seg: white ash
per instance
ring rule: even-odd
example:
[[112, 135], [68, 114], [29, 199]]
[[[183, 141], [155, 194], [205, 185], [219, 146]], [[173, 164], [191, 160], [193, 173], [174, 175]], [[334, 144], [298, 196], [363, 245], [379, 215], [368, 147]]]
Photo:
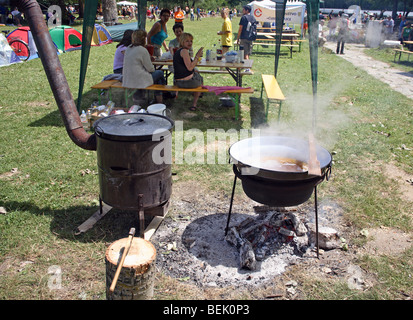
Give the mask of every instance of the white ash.
[[[289, 265], [296, 264], [302, 259], [302, 255], [297, 248], [303, 246], [294, 241], [273, 246], [265, 249], [265, 257], [255, 262], [254, 271], [240, 267], [240, 251], [225, 240], [225, 228], [227, 220], [227, 213], [207, 215], [193, 220], [188, 220], [184, 217], [166, 220], [151, 239], [157, 249], [157, 266], [164, 273], [182, 281], [191, 281], [200, 286], [216, 286], [221, 287], [230, 286], [260, 285], [272, 280], [276, 276], [282, 274]], [[248, 214], [232, 213], [230, 227], [252, 217]], [[252, 264], [254, 261], [250, 258]], [[174, 246], [170, 246], [175, 242]]]
[[[308, 241], [305, 236], [296, 237], [293, 241], [280, 245], [274, 249], [272, 255], [267, 255], [261, 260], [256, 261], [255, 271], [241, 268], [239, 263], [240, 253], [238, 249], [225, 240], [225, 230], [228, 214], [229, 197], [222, 199], [217, 195], [207, 195], [203, 192], [202, 197], [193, 192], [192, 186], [182, 196], [175, 196], [170, 212], [150, 240], [155, 246], [157, 250], [157, 257], [156, 264], [158, 271], [181, 281], [193, 283], [201, 287], [208, 286], [226, 287], [228, 286], [239, 287], [264, 285], [283, 273], [290, 265], [297, 264], [316, 258], [313, 242], [306, 249], [305, 245]], [[245, 197], [245, 201], [238, 201], [234, 203], [233, 212], [231, 217], [230, 228], [238, 225], [246, 219], [258, 219], [274, 209], [259, 204]], [[325, 202], [319, 205], [319, 226], [341, 226], [341, 209], [333, 202]], [[305, 226], [314, 221], [314, 205], [310, 203], [282, 210], [277, 210], [283, 213], [291, 212], [303, 222]], [[304, 230], [298, 231], [299, 227], [296, 232], [305, 232]], [[304, 240], [298, 244], [297, 240]], [[188, 196], [194, 194], [192, 198]]]

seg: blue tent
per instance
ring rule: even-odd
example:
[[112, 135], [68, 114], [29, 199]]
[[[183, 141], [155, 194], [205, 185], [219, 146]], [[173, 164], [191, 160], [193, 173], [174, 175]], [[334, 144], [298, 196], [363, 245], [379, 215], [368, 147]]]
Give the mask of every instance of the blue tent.
[[105, 26], [105, 27], [109, 32], [111, 36], [113, 41], [117, 41], [117, 42], [121, 41], [122, 38], [125, 31], [129, 29], [134, 30], [138, 29], [138, 23], [136, 22], [131, 22], [133, 23], [122, 24], [111, 26]]

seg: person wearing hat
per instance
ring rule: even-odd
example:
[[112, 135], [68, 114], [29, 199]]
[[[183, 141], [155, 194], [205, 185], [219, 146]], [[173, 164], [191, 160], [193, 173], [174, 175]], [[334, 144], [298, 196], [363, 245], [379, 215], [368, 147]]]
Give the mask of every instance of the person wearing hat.
[[340, 21], [338, 25], [339, 29], [338, 33], [337, 42], [336, 54], [344, 54], [344, 48], [345, 42], [348, 36], [349, 30], [349, 22], [348, 15], [342, 12]]
[[256, 22], [256, 20], [254, 16], [250, 14], [251, 12], [251, 6], [247, 5], [246, 4], [243, 8], [243, 15], [239, 23], [239, 29], [238, 31], [236, 43], [243, 47], [244, 53], [244, 59], [248, 59], [252, 52], [252, 41], [248, 39], [248, 30], [247, 28], [249, 23], [252, 24]]

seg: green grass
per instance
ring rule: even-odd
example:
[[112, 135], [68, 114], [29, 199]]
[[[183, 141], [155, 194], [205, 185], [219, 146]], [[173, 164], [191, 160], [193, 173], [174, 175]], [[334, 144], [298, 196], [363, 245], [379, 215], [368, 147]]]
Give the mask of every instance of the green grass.
[[[365, 53], [376, 59], [387, 63], [394, 67], [406, 72], [413, 74], [413, 61], [410, 59], [409, 61], [407, 54], [402, 54], [400, 61], [398, 60], [398, 56], [395, 60], [393, 48], [371, 48], [366, 50], [365, 49]], [[407, 50], [407, 47], [404, 47], [404, 50]]]
[[[129, 229], [127, 218], [120, 214], [101, 221], [91, 230], [82, 236], [75, 236], [73, 230], [97, 210], [98, 185], [96, 153], [78, 148], [68, 137], [39, 58], [23, 63], [1, 68], [0, 87], [0, 205], [8, 211], [0, 216], [0, 299], [79, 299], [85, 295], [88, 299], [105, 299], [104, 267], [104, 253], [108, 244], [125, 235]], [[408, 173], [413, 175], [413, 116], [412, 101], [335, 55], [320, 53], [318, 67], [317, 139], [327, 149], [334, 152], [333, 173], [329, 182], [320, 185], [320, 197], [332, 199], [344, 209], [346, 220], [356, 229], [382, 226], [395, 227], [411, 233], [412, 202], [403, 201], [394, 181], [381, 170], [384, 164], [391, 163]], [[302, 50], [290, 59], [284, 49], [280, 58], [277, 79], [287, 99], [283, 106], [280, 124], [275, 124], [278, 110], [272, 106], [269, 117], [269, 128], [276, 134], [293, 134], [305, 138], [312, 125], [312, 98], [308, 43], [304, 43]], [[306, 289], [304, 297], [308, 299], [383, 299], [400, 297], [399, 292], [409, 290], [412, 259], [411, 250], [399, 260], [389, 257], [379, 258], [365, 257], [358, 262], [369, 272], [379, 275], [380, 283], [362, 294], [354, 295], [342, 284], [332, 285], [328, 282], [312, 283]], [[234, 121], [234, 110], [220, 107], [218, 98], [213, 94], [206, 95], [199, 102], [200, 109], [193, 118], [186, 116], [193, 97], [181, 94], [175, 102], [167, 101], [173, 118], [183, 122], [184, 130], [199, 129], [206, 138], [207, 129], [251, 129], [249, 95], [243, 95], [240, 121]], [[233, 180], [230, 165], [188, 164], [175, 164], [172, 168], [179, 178], [177, 182], [188, 181], [204, 185], [207, 190], [217, 190], [229, 196]], [[81, 106], [85, 109], [97, 98], [97, 93], [88, 89], [112, 71], [112, 64], [116, 43], [99, 47], [92, 47]], [[185, 21], [185, 30], [195, 35], [194, 49], [204, 46], [206, 50], [219, 41], [216, 34], [222, 23], [220, 18], [208, 18], [201, 21]], [[274, 67], [274, 54], [272, 49], [260, 49], [252, 55], [254, 76], [244, 77], [244, 85], [257, 89], [252, 97], [260, 97], [261, 74], [272, 74]], [[79, 82], [80, 50], [58, 55], [73, 95], [76, 101]], [[63, 290], [49, 291], [48, 286], [48, 267], [59, 264], [63, 273]], [[205, 84], [218, 85], [235, 85], [231, 76], [204, 76]], [[379, 52], [392, 60], [392, 52]], [[233, 31], [237, 29], [238, 19], [233, 19]], [[121, 104], [120, 95], [116, 95], [115, 103]], [[34, 262], [21, 268], [23, 261]], [[184, 147], [189, 149], [191, 141], [186, 141]], [[173, 21], [167, 25], [171, 33]], [[167, 284], [171, 279], [159, 278]], [[358, 239], [347, 239], [352, 244]]]

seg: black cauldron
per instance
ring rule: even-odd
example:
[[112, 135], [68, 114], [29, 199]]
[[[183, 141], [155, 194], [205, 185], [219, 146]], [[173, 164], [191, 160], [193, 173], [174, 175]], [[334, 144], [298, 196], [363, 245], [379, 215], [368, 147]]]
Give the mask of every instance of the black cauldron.
[[272, 136], [264, 136], [245, 139], [233, 144], [229, 150], [231, 161], [234, 163], [233, 168], [234, 173], [242, 182], [244, 192], [253, 200], [265, 205], [282, 207], [295, 206], [305, 202], [310, 198], [316, 185], [317, 185], [330, 175], [331, 170], [332, 156], [327, 150], [317, 144], [316, 148], [317, 156], [321, 169], [321, 176], [310, 175], [304, 165], [302, 170], [288, 171], [273, 169], [273, 163], [272, 159], [292, 159], [299, 163], [308, 163], [309, 153], [309, 146], [308, 141], [290, 137]]

